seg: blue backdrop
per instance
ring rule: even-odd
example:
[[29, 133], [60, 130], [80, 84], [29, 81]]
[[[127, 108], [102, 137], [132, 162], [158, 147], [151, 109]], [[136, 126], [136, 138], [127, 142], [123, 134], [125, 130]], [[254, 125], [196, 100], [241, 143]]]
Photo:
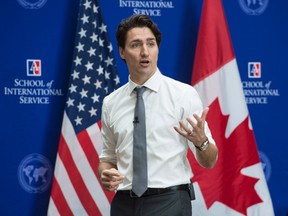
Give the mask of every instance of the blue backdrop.
[[[0, 158], [2, 166], [0, 200], [1, 198], [0, 215], [46, 215], [47, 210], [60, 131], [67, 90], [67, 84], [71, 68], [79, 0], [64, 0], [60, 1], [48, 0], [29, 1], [19, 0], [1, 1], [0, 14], [0, 78], [0, 112], [1, 120], [0, 141], [1, 145]], [[258, 147], [276, 215], [280, 216], [288, 214], [288, 146], [285, 139], [287, 117], [285, 108], [288, 92], [287, 82], [288, 78], [286, 65], [288, 44], [287, 15], [288, 2], [282, 1], [261, 0], [255, 1], [237, 0], [233, 1], [223, 0], [224, 6], [242, 82], [257, 142]], [[128, 76], [126, 66], [118, 55], [115, 37], [115, 30], [122, 19], [134, 13], [147, 13], [155, 20], [163, 34], [163, 40], [160, 48], [159, 65], [162, 72], [167, 75], [183, 82], [190, 83], [196, 42], [202, 4], [202, 0], [191, 0], [153, 1], [165, 3], [161, 6], [148, 8], [132, 5], [137, 1], [129, 1], [123, 0], [115, 1], [99, 0], [114, 50], [121, 83], [126, 83]], [[24, 176], [37, 167], [42, 167], [32, 179]], [[249, 74], [251, 66], [258, 68], [261, 73], [256, 76]], [[46, 181], [42, 182], [44, 172]], [[27, 166], [35, 163], [35, 167]]]

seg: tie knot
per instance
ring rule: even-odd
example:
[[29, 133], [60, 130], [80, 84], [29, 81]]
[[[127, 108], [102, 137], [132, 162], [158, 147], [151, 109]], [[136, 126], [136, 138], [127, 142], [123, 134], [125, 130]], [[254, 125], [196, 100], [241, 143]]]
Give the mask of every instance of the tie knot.
[[143, 86], [141, 87], [136, 87], [135, 89], [137, 96], [138, 97], [142, 97], [143, 94], [146, 89], [147, 88]]

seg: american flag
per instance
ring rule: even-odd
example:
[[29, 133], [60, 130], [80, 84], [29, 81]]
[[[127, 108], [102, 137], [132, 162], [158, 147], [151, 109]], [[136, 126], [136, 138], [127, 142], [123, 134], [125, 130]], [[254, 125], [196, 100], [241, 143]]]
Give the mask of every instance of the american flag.
[[52, 188], [48, 210], [48, 215], [109, 215], [111, 201], [114, 195], [114, 193], [104, 191], [97, 177], [97, 169], [99, 162], [98, 156], [102, 147], [101, 132], [101, 110], [103, 98], [108, 94], [115, 90], [120, 84], [113, 54], [112, 45], [109, 41], [107, 30], [107, 26], [104, 24], [99, 5], [97, 0], [84, 0], [80, 4], [74, 54], [68, 91], [57, 155]]

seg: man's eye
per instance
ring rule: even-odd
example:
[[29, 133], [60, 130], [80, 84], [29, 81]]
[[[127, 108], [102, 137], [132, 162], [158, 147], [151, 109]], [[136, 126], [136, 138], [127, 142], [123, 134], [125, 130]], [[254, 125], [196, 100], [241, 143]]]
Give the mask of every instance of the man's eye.
[[136, 48], [139, 47], [139, 44], [132, 44], [132, 48]]
[[147, 46], [152, 47], [156, 45], [154, 44], [156, 43], [152, 42], [147, 44], [149, 45]]

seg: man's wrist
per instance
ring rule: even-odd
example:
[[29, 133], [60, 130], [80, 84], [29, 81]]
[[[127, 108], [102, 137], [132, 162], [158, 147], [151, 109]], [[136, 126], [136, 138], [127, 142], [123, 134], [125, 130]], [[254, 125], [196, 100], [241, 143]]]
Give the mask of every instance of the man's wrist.
[[200, 146], [196, 146], [195, 144], [195, 147], [200, 151], [205, 151], [208, 147], [209, 145], [209, 141], [207, 137], [206, 141], [203, 142]]

